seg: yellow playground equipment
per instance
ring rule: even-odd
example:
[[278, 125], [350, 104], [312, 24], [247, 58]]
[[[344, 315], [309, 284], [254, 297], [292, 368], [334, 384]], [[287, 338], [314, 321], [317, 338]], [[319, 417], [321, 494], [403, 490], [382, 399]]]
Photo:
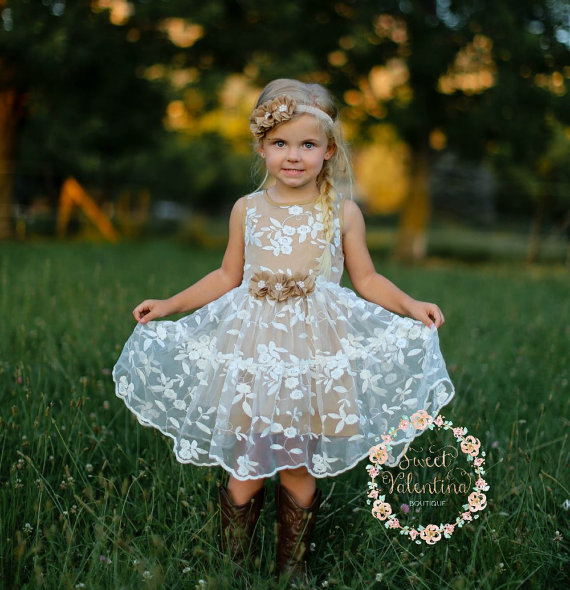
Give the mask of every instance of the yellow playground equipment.
[[74, 178], [70, 177], [65, 180], [62, 186], [59, 203], [57, 228], [58, 236], [61, 237], [65, 235], [72, 211], [75, 207], [79, 207], [107, 240], [115, 243], [119, 238], [119, 234], [107, 216], [100, 208], [79, 183]]

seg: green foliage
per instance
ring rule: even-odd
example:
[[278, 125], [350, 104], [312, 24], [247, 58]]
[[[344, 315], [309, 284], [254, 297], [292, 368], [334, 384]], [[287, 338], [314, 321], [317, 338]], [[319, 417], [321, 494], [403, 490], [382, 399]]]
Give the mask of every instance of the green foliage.
[[229, 212], [232, 205], [238, 197], [252, 190], [256, 180], [253, 176], [253, 161], [251, 156], [234, 153], [229, 142], [216, 133], [208, 133], [192, 138], [187, 138], [173, 134], [162, 141], [156, 153], [150, 152], [142, 155], [136, 161], [130, 186], [149, 189], [155, 201], [165, 200], [188, 204], [202, 212], [217, 214]]
[[[0, 409], [0, 575], [4, 588], [232, 588], [286, 588], [274, 580], [274, 506], [270, 495], [259, 532], [260, 562], [246, 570], [232, 564], [217, 550], [215, 484], [225, 478], [221, 468], [200, 468], [176, 463], [169, 440], [137, 423], [114, 393], [110, 371], [134, 324], [130, 311], [143, 296], [164, 297], [181, 289], [219, 264], [223, 254], [156, 243], [119, 245], [4, 244], [0, 261], [0, 309], [4, 318], [0, 346], [0, 385], [3, 403]], [[474, 589], [567, 587], [569, 580], [570, 512], [561, 506], [570, 497], [567, 483], [570, 310], [567, 301], [567, 272], [563, 267], [473, 266], [450, 265], [428, 268], [397, 268], [377, 259], [377, 268], [414, 296], [439, 302], [446, 315], [446, 325], [440, 330], [441, 345], [458, 394], [443, 414], [478, 437], [488, 454], [489, 505], [478, 520], [433, 546], [418, 546], [388, 531], [368, 513], [366, 461], [347, 473], [319, 481], [326, 500], [317, 524], [311, 561], [314, 587], [373, 589], [408, 586]]]
[[[130, 1], [133, 12], [123, 24], [111, 24], [108, 10], [94, 10], [92, 2], [6, 0], [3, 4], [3, 25], [0, 29], [0, 89], [17, 89], [22, 99], [14, 116], [20, 118], [16, 157], [18, 173], [47, 194], [56, 194], [61, 180], [70, 174], [113, 197], [122, 188], [145, 183], [161, 196], [157, 180], [173, 162], [185, 162], [189, 172], [182, 171], [180, 186], [167, 189], [170, 194], [187, 192], [185, 182], [190, 175], [199, 185], [190, 192], [197, 207], [211, 204], [209, 194], [242, 191], [248, 170], [238, 171], [244, 162], [241, 156], [212, 155], [216, 147], [226, 149], [221, 139], [212, 136], [188, 143], [177, 141], [162, 127], [166, 106], [173, 98], [182, 99], [188, 87], [201, 95], [205, 112], [217, 106], [219, 89], [229, 74], [245, 72], [251, 83], [262, 84], [275, 77], [292, 77], [325, 82], [343, 105], [346, 90], [361, 90], [371, 70], [395, 57], [405, 62], [410, 90], [387, 99], [371, 96], [377, 108], [351, 108], [352, 122], [361, 134], [385, 115], [416, 152], [428, 149], [430, 132], [436, 128], [445, 134], [449, 150], [475, 160], [490, 158], [500, 176], [506, 168], [523, 167], [532, 175], [531, 182], [541, 179], [536, 165], [553, 140], [552, 120], [569, 123], [570, 93], [545, 88], [555, 72], [561, 77], [569, 57], [567, 10], [563, 3], [546, 0], [506, 0], [500, 4], [469, 0], [428, 0], [417, 2], [389, 0], [291, 1], [278, 5], [253, 1], [213, 0]], [[490, 39], [496, 82], [487, 91], [471, 94], [460, 91], [442, 94], [437, 83], [453, 64], [457, 53], [478, 35]], [[174, 45], [162, 26], [167, 18], [182, 18], [203, 27], [203, 36], [187, 48]], [[176, 89], [164, 78], [145, 75], [150, 66], [158, 66], [167, 72], [177, 69], [192, 69], [196, 74], [186, 88]], [[387, 15], [403, 25], [405, 41], [381, 32], [378, 16]], [[200, 162], [200, 176], [193, 175], [193, 163]], [[524, 195], [525, 202], [532, 203], [531, 188]], [[330, 58], [335, 52], [344, 56], [338, 62]]]
[[19, 169], [22, 173], [45, 174], [61, 178], [72, 174], [99, 187], [126, 181], [134, 158], [140, 153], [151, 149], [162, 126], [162, 119], [167, 97], [163, 88], [141, 77], [141, 69], [167, 57], [164, 38], [141, 31], [138, 43], [129, 42], [125, 29], [112, 25], [106, 12], [92, 12], [90, 2], [66, 3], [62, 9], [54, 11], [54, 3], [13, 1], [5, 3], [11, 12], [12, 29], [0, 31], [0, 46], [2, 53], [2, 86], [15, 87], [26, 97], [17, 154]]

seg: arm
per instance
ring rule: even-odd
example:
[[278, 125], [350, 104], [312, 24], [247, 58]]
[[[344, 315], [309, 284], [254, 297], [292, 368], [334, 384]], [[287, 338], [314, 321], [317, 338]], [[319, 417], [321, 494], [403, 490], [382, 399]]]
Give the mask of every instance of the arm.
[[345, 199], [344, 208], [343, 247], [347, 272], [355, 288], [362, 297], [395, 313], [408, 316], [421, 321], [428, 326], [435, 324], [437, 329], [445, 322], [444, 317], [438, 306], [432, 303], [418, 301], [412, 298], [386, 278], [376, 272], [366, 244], [364, 219], [358, 205], [352, 201]]
[[162, 300], [148, 299], [139, 304], [133, 311], [134, 319], [143, 324], [154, 319], [198, 308], [218, 298], [241, 283], [243, 275], [244, 249], [243, 226], [243, 217], [246, 198], [242, 197], [234, 205], [230, 216], [228, 245], [221, 266], [181, 292], [167, 299]]

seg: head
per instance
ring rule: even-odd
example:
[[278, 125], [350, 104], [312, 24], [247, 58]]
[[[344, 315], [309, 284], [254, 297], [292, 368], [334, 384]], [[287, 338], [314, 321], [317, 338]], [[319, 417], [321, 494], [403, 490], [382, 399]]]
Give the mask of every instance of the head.
[[317, 123], [327, 137], [328, 145], [334, 154], [325, 160], [317, 181], [321, 195], [328, 195], [329, 199], [334, 199], [336, 195], [334, 190], [335, 182], [345, 175], [351, 181], [350, 166], [346, 148], [343, 140], [337, 108], [332, 97], [324, 87], [318, 84], [310, 84], [291, 79], [278, 79], [271, 82], [264, 88], [250, 117], [250, 128], [255, 138], [255, 148], [259, 152], [262, 147], [266, 134], [281, 125], [305, 114], [313, 115]]

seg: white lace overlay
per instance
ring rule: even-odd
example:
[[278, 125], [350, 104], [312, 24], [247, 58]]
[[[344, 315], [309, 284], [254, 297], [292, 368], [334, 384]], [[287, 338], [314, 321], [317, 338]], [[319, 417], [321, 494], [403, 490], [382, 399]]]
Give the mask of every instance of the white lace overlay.
[[[334, 476], [350, 468], [366, 456], [377, 437], [398, 425], [401, 417], [425, 408], [433, 416], [455, 395], [439, 347], [437, 331], [409, 318], [403, 318], [357, 296], [354, 292], [339, 285], [343, 268], [339, 203], [334, 215], [334, 236], [330, 246], [322, 238], [321, 212], [315, 202], [290, 206], [277, 206], [262, 193], [253, 193], [246, 200], [244, 277], [242, 284], [196, 312], [177, 321], [160, 321], [136, 326], [112, 372], [118, 394], [143, 425], [153, 426], [174, 439], [174, 451], [179, 462], [201, 465], [220, 465], [240, 480], [270, 476], [281, 469], [305, 466], [316, 477]], [[257, 272], [313, 275], [324, 247], [331, 247], [331, 277], [316, 276], [314, 290], [303, 296], [290, 296], [282, 301], [250, 295], [249, 280]], [[387, 464], [394, 466], [418, 432], [409, 429], [398, 438]]]

